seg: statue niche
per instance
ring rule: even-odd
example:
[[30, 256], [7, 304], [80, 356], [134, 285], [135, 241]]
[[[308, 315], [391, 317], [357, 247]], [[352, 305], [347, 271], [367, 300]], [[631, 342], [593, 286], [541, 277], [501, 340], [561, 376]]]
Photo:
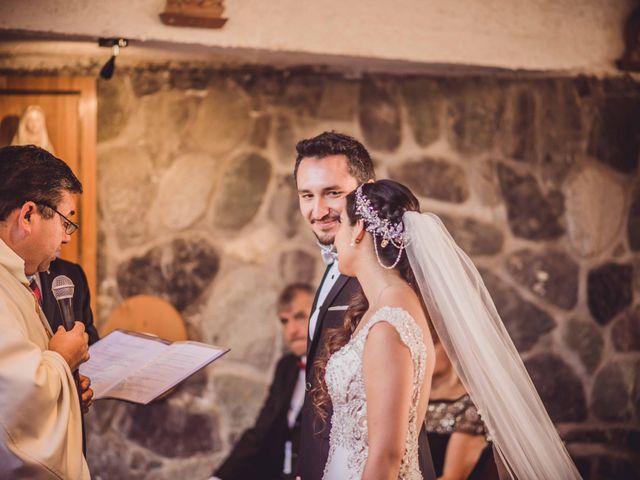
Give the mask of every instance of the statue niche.
[[46, 125], [45, 115], [43, 109], [39, 106], [35, 105], [31, 105], [26, 108], [24, 113], [20, 118], [17, 131], [13, 137], [10, 145], [28, 145], [32, 144], [42, 148], [55, 155], [55, 150], [49, 138]]

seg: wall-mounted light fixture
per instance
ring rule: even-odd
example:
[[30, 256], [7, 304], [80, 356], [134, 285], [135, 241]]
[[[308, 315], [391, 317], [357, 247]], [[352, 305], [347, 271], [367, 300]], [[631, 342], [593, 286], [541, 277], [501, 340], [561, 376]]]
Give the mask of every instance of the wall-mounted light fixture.
[[107, 80], [112, 77], [115, 69], [115, 61], [120, 51], [120, 48], [124, 48], [128, 46], [129, 42], [126, 38], [99, 38], [98, 43], [100, 47], [110, 47], [112, 50], [112, 55], [108, 61], [105, 64], [100, 71], [100, 77], [101, 77]]
[[222, 28], [228, 19], [222, 17], [224, 10], [223, 0], [166, 0], [165, 10], [160, 15], [161, 21], [166, 25], [180, 27], [213, 28], [214, 29]]

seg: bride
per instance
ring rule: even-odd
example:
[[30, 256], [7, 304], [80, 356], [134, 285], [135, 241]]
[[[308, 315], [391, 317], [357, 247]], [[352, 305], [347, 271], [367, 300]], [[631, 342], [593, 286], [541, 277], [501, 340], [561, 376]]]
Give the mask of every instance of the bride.
[[406, 187], [389, 179], [362, 185], [348, 196], [335, 242], [341, 274], [358, 277], [363, 293], [350, 303], [343, 328], [332, 332], [325, 355], [316, 361], [317, 387], [311, 392], [313, 405], [322, 420], [333, 409], [329, 454], [323, 478], [327, 480], [374, 479], [423, 479], [418, 464], [418, 433], [425, 418], [435, 358], [435, 352], [430, 328], [434, 328], [458, 374], [482, 416], [497, 453], [504, 464], [506, 478], [559, 480], [581, 478], [556, 432], [477, 272], [470, 260], [458, 247], [435, 214], [420, 214], [418, 201]]

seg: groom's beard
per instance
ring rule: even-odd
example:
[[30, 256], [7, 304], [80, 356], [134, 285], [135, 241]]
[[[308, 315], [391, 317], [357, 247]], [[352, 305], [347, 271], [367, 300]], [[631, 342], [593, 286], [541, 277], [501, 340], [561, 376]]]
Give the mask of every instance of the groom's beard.
[[317, 239], [320, 244], [328, 246], [333, 245], [337, 231], [337, 227], [339, 227], [340, 221], [340, 215], [332, 214], [328, 214], [320, 219], [315, 219], [311, 221], [312, 225], [323, 222], [334, 222], [333, 230], [326, 232], [322, 232], [318, 233], [316, 230], [312, 230]]
[[328, 236], [326, 239], [321, 237], [316, 233], [314, 231], [314, 235], [315, 235], [317, 240], [320, 244], [328, 247], [329, 246], [333, 245], [335, 239], [335, 235], [333, 235], [329, 240]]

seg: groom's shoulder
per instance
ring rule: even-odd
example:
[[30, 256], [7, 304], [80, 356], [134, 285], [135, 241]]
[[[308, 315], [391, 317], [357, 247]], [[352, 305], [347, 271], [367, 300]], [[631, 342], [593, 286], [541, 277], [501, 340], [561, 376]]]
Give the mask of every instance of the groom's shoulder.
[[344, 288], [344, 291], [350, 295], [352, 295], [356, 292], [361, 288], [357, 278], [353, 277], [348, 277], [347, 281]]
[[338, 310], [349, 305], [354, 296], [360, 289], [360, 285], [358, 281], [355, 277], [349, 277], [341, 276], [338, 281], [342, 280], [344, 282], [340, 290], [327, 307], [330, 310]]

